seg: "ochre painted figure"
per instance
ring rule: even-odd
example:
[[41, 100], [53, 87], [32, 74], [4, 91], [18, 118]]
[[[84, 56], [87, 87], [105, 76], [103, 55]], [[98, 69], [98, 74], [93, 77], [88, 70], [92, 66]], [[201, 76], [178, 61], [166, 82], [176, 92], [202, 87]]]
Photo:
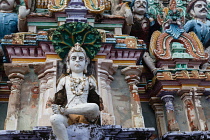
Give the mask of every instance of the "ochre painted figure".
[[[67, 70], [68, 75], [65, 76], [60, 79], [57, 86], [57, 94], [61, 94], [60, 93], [60, 92], [64, 92], [67, 99], [67, 101], [62, 101], [58, 99], [55, 99], [55, 101], [52, 107], [54, 114], [55, 115], [52, 115], [50, 119], [52, 126], [54, 134], [57, 136], [58, 140], [68, 140], [68, 135], [66, 129], [68, 125], [68, 120], [70, 120], [72, 124], [73, 123], [93, 123], [98, 119], [100, 111], [99, 110], [99, 106], [95, 103], [89, 103], [90, 101], [88, 100], [90, 92], [89, 91], [94, 89], [96, 93], [96, 82], [93, 77], [89, 76], [89, 77], [84, 74], [87, 72], [88, 58], [86, 55], [86, 53], [79, 43], [76, 43], [75, 46], [70, 51], [68, 55], [66, 60]], [[55, 96], [59, 98], [60, 95]]]

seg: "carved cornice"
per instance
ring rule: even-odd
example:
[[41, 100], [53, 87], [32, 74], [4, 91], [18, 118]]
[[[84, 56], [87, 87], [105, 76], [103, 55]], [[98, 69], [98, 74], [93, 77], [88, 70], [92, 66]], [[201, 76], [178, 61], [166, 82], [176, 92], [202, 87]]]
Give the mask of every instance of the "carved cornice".
[[103, 43], [101, 47], [99, 52], [98, 52], [96, 56], [93, 60], [99, 59], [102, 58], [113, 60], [114, 63], [116, 64], [123, 65], [121, 64], [128, 65], [134, 65], [140, 60], [143, 55], [143, 51], [144, 53], [145, 49], [135, 49], [123, 48], [119, 49], [115, 48], [115, 44], [107, 43]]
[[188, 71], [186, 70], [182, 70], [180, 71], [176, 71], [175, 73], [173, 72], [168, 71], [158, 72], [157, 75], [156, 74], [158, 80], [171, 80], [186, 79], [195, 79], [210, 80], [210, 73], [208, 72], [205, 73], [197, 70]]

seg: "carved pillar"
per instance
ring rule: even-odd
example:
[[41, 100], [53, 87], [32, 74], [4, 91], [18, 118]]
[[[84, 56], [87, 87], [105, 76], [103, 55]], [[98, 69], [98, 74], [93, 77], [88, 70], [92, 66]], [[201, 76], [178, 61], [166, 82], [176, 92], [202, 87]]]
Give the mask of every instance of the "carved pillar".
[[98, 69], [97, 73], [98, 81], [98, 89], [99, 93], [103, 100], [104, 109], [105, 110], [101, 111], [101, 121], [102, 125], [114, 125], [115, 123], [115, 118], [113, 108], [112, 97], [110, 84], [114, 79], [112, 76], [117, 69], [118, 66], [117, 65], [113, 65], [113, 61], [111, 60], [102, 59], [98, 59]]
[[22, 83], [24, 80], [24, 75], [29, 72], [29, 68], [28, 64], [4, 64], [4, 68], [7, 75], [12, 84], [11, 89], [11, 93], [9, 97], [8, 107], [7, 116], [5, 122], [5, 130], [17, 130], [18, 126], [18, 122], [20, 106], [20, 102], [21, 88]]
[[166, 125], [164, 112], [164, 108], [162, 103], [159, 97], [151, 97], [150, 102], [150, 104], [155, 112], [156, 117], [156, 121], [158, 130], [159, 137], [162, 137], [167, 131]]
[[141, 75], [142, 69], [144, 67], [138, 66], [131, 66], [127, 67], [121, 71], [123, 75], [124, 74], [126, 76], [125, 79], [127, 82], [129, 86], [130, 92], [131, 106], [132, 122], [133, 127], [145, 127], [144, 122], [140, 100], [140, 97], [138, 93], [138, 87], [136, 86], [137, 82], [138, 84], [140, 79], [139, 75]]
[[51, 108], [51, 104], [54, 97], [54, 95], [56, 92], [56, 74], [57, 68], [56, 70], [57, 65], [57, 61], [56, 60], [48, 62], [42, 63], [41, 63], [34, 65], [35, 72], [38, 76], [39, 81], [40, 84], [39, 89], [40, 87], [39, 103], [38, 114], [37, 126], [50, 126], [50, 123], [49, 118], [53, 113]]
[[178, 131], [180, 130], [177, 122], [175, 118], [174, 111], [173, 101], [174, 99], [173, 95], [166, 95], [162, 97], [161, 100], [163, 100], [165, 103], [166, 113], [168, 124], [168, 131]]
[[184, 91], [182, 92], [184, 93], [181, 97], [181, 98], [183, 101], [185, 106], [185, 110], [187, 117], [189, 125], [189, 129], [192, 131], [196, 131], [200, 130], [201, 131], [207, 131], [208, 129], [206, 120], [203, 109], [200, 102], [200, 97], [197, 95], [199, 95], [198, 90], [197, 88], [192, 88], [190, 89], [185, 89], [181, 91], [180, 92]]

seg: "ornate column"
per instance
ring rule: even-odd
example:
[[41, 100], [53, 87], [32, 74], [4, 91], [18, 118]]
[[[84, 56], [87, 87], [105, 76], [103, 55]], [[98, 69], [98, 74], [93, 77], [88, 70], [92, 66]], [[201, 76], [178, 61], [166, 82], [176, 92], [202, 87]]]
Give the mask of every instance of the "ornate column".
[[189, 125], [189, 129], [192, 131], [206, 131], [208, 130], [207, 123], [202, 106], [201, 107], [200, 97], [198, 92], [203, 92], [203, 91], [195, 87], [193, 88], [188, 88], [183, 89], [179, 92], [183, 93], [181, 97], [181, 98], [183, 101], [185, 106], [185, 110], [187, 117]]
[[144, 122], [140, 100], [140, 97], [138, 93], [138, 86], [137, 88], [136, 84], [139, 83], [140, 78], [139, 76], [141, 75], [143, 66], [130, 66], [125, 68], [120, 72], [125, 75], [125, 79], [127, 82], [129, 86], [130, 91], [131, 107], [131, 113], [132, 123], [133, 127], [137, 127], [137, 128], [141, 127], [145, 127]]
[[17, 130], [18, 126], [18, 122], [20, 106], [20, 100], [21, 90], [21, 86], [24, 80], [24, 75], [29, 72], [29, 68], [28, 64], [4, 64], [4, 68], [7, 76], [12, 84], [11, 88], [11, 92], [9, 98], [8, 107], [7, 116], [5, 122], [5, 130]]
[[155, 112], [156, 117], [156, 121], [158, 130], [159, 137], [162, 137], [167, 131], [165, 120], [164, 109], [162, 102], [159, 97], [151, 97], [150, 102], [149, 100], [150, 104]]
[[174, 98], [173, 95], [164, 95], [163, 97], [162, 95], [161, 101], [162, 99], [165, 103], [166, 113], [168, 124], [168, 131], [178, 131], [180, 130], [177, 122], [175, 118], [174, 109], [173, 102]]
[[56, 74], [57, 68], [56, 70], [57, 65], [57, 61], [55, 60], [53, 61], [43, 63], [39, 63], [34, 65], [35, 72], [38, 76], [39, 82], [40, 93], [39, 98], [39, 104], [38, 113], [37, 126], [49, 126], [51, 125], [49, 119], [49, 118], [53, 113], [51, 108], [51, 104], [54, 97], [54, 95], [56, 92]]
[[101, 121], [102, 125], [114, 125], [115, 123], [115, 118], [113, 108], [112, 97], [111, 93], [111, 89], [110, 85], [111, 83], [114, 79], [112, 76], [117, 69], [118, 66], [113, 64], [113, 61], [111, 60], [102, 59], [98, 59], [97, 63], [98, 63], [97, 75], [98, 81], [98, 89], [99, 93], [103, 100], [104, 110], [101, 111]]

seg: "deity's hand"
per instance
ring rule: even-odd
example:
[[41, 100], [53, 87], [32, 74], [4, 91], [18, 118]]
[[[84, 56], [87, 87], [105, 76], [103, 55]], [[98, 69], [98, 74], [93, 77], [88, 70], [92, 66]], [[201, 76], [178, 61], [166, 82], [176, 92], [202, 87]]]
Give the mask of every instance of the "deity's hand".
[[19, 9], [19, 18], [21, 19], [25, 19], [28, 14], [30, 13], [30, 9], [27, 9], [26, 6], [20, 6]]
[[52, 109], [54, 114], [64, 114], [65, 110], [65, 108], [63, 108], [60, 106], [56, 104], [52, 104]]

